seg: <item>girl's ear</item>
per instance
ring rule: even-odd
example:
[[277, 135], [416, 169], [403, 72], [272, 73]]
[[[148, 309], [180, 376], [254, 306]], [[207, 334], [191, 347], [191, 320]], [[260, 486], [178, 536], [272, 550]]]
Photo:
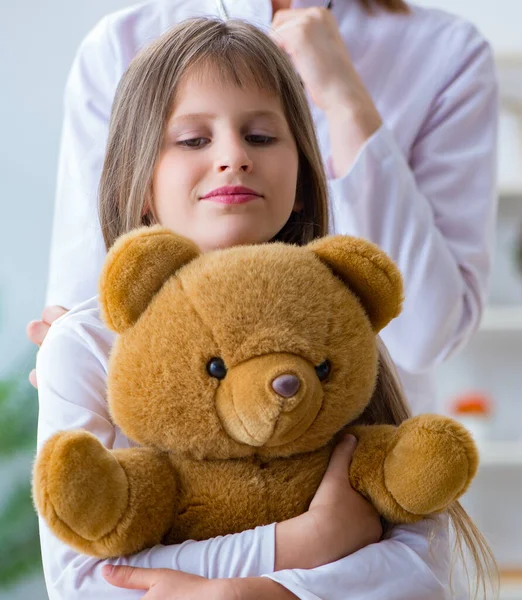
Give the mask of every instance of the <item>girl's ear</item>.
[[110, 250], [104, 264], [99, 283], [99, 291], [102, 316], [107, 327], [118, 333], [122, 333], [134, 324], [166, 281], [182, 267], [200, 255], [200, 250], [193, 242], [158, 225], [151, 227], [142, 227], [120, 237]]
[[399, 314], [401, 310], [403, 295], [402, 277], [397, 266], [378, 246], [361, 238], [339, 235], [322, 238], [309, 244], [307, 247], [340, 278], [359, 299], [367, 314], [373, 329], [377, 333]]

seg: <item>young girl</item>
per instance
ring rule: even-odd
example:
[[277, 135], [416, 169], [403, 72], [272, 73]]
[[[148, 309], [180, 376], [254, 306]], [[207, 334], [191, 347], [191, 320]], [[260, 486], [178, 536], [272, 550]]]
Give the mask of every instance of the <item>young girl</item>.
[[[114, 104], [106, 157], [100, 188], [100, 219], [107, 249], [122, 234], [140, 225], [160, 223], [194, 240], [205, 251], [241, 244], [255, 244], [278, 240], [302, 244], [327, 233], [326, 180], [303, 88], [287, 57], [266, 35], [244, 23], [198, 19], [185, 22], [163, 36], [135, 59], [121, 81]], [[343, 598], [438, 599], [450, 595], [447, 518], [393, 529], [378, 543], [381, 531], [376, 514], [349, 486], [346, 473], [352, 447], [348, 441], [338, 448], [308, 513], [290, 521], [222, 538], [167, 547], [160, 546], [117, 560], [116, 564], [184, 571], [194, 576], [186, 576], [170, 571], [154, 571], [152, 583], [105, 574], [113, 584], [138, 589], [152, 589], [147, 598], [256, 598], [268, 596], [335, 600]], [[40, 408], [38, 447], [58, 429], [88, 428], [109, 448], [127, 448], [131, 442], [111, 423], [105, 400], [107, 362], [114, 336], [102, 324], [96, 297], [56, 321], [42, 346], [37, 362]], [[56, 539], [41, 521], [43, 563], [50, 598], [135, 598], [143, 594], [108, 585], [101, 573], [105, 562], [77, 554]], [[380, 376], [382, 384], [364, 417], [369, 422], [398, 423], [408, 415], [392, 373], [383, 357]], [[449, 514], [459, 540], [464, 539], [472, 551], [482, 581], [489, 557], [480, 537], [458, 505]]]

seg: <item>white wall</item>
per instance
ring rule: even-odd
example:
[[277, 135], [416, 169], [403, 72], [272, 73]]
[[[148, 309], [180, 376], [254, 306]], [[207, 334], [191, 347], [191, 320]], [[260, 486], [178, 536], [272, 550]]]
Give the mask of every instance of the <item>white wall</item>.
[[491, 42], [498, 53], [522, 52], [522, 2], [518, 0], [416, 0], [416, 4], [443, 9], [449, 12], [460, 15], [472, 21]]
[[0, 23], [0, 128], [2, 140], [0, 150], [0, 377], [24, 355], [29, 346], [25, 339], [24, 327], [27, 321], [39, 316], [44, 302], [57, 156], [61, 124], [63, 87], [76, 48], [85, 34], [103, 14], [129, 5], [128, 0], [4, 0], [2, 4]]

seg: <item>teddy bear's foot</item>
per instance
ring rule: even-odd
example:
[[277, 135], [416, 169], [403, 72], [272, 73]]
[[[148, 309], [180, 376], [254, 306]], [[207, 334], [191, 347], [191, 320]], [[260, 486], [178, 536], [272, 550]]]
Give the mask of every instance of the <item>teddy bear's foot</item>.
[[91, 434], [85, 431], [64, 431], [55, 435], [46, 442], [36, 461], [34, 475], [34, 493], [35, 503], [55, 534], [76, 546], [85, 542], [94, 542], [111, 532], [120, 520], [126, 509], [128, 500], [128, 484], [126, 475], [116, 458]]
[[404, 510], [413, 515], [426, 516], [444, 510], [461, 496], [469, 485], [476, 472], [478, 464], [478, 453], [472, 438], [465, 428], [452, 419], [436, 415], [423, 415], [408, 420], [397, 429], [395, 441], [386, 457], [384, 465], [384, 478], [386, 487], [395, 500]]

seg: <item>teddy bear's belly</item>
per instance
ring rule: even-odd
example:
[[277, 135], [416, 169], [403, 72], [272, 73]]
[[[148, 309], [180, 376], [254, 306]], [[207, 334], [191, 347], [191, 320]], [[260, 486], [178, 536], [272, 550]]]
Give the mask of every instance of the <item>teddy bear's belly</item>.
[[179, 543], [188, 539], [200, 540], [245, 530], [294, 517], [306, 511], [321, 480], [328, 463], [330, 450], [325, 448], [319, 452], [294, 458], [278, 459], [263, 464], [256, 459], [245, 459], [221, 461], [190, 461], [176, 462], [176, 469], [179, 475], [179, 504], [171, 530], [163, 543]]

